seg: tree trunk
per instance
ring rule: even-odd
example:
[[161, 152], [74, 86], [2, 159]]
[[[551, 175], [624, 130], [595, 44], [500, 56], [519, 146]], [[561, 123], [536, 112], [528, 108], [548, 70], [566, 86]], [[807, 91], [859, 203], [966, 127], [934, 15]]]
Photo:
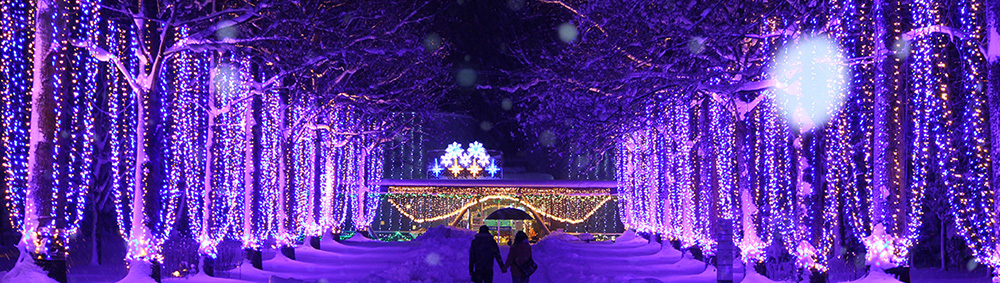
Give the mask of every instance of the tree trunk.
[[46, 202], [40, 201], [50, 199], [53, 183], [52, 174], [54, 139], [56, 124], [53, 79], [55, 68], [53, 64], [52, 39], [53, 31], [52, 20], [55, 9], [48, 0], [38, 0], [36, 5], [33, 69], [33, 76], [29, 146], [28, 165], [28, 186], [25, 193], [25, 206], [24, 227], [20, 227], [22, 233], [23, 257], [29, 252], [45, 250], [35, 246], [38, 240], [36, 233], [39, 229], [40, 224], [39, 219], [41, 211], [45, 211], [44, 206]]
[[206, 247], [206, 241], [210, 241], [212, 236], [210, 232], [212, 199], [211, 200], [213, 171], [213, 152], [215, 121], [218, 110], [215, 104], [215, 89], [214, 78], [216, 77], [215, 56], [210, 56], [209, 61], [209, 82], [207, 104], [208, 111], [207, 116], [207, 126], [205, 144], [205, 151], [206, 157], [205, 161], [204, 186], [202, 198], [202, 220], [200, 235], [198, 235], [198, 239], [200, 246], [200, 253], [204, 253], [206, 248], [214, 251], [215, 246]]
[[940, 255], [941, 269], [947, 271], [946, 256], [947, 251], [945, 243], [946, 241], [946, 225], [945, 221], [942, 216], [942, 218], [940, 221]]
[[[136, 116], [136, 133], [135, 137], [137, 140], [135, 151], [135, 164], [132, 177], [133, 187], [133, 194], [131, 202], [131, 229], [128, 241], [132, 243], [138, 242], [148, 245], [153, 241], [149, 230], [145, 223], [145, 207], [146, 191], [143, 181], [145, 177], [144, 169], [149, 162], [149, 158], [146, 152], [147, 145], [142, 142], [146, 137], [146, 106], [143, 92], [139, 92], [135, 94]], [[129, 245], [127, 253], [130, 263], [132, 267], [143, 265], [146, 260], [144, 258], [149, 254], [148, 246], [143, 246]], [[142, 272], [143, 270], [134, 268], [130, 268], [130, 272]]]
[[256, 187], [254, 180], [255, 169], [254, 154], [258, 143], [254, 138], [254, 130], [256, 123], [254, 116], [256, 101], [256, 97], [246, 102], [249, 106], [243, 110], [244, 118], [244, 137], [245, 141], [244, 152], [244, 169], [243, 220], [244, 246], [256, 248], [257, 243], [255, 238], [253, 224], [254, 211], [253, 207], [255, 202], [254, 195]]
[[877, 224], [882, 224], [883, 215], [887, 201], [888, 187], [888, 145], [889, 129], [887, 115], [889, 104], [886, 94], [887, 90], [885, 82], [886, 77], [884, 68], [887, 58], [882, 58], [881, 54], [889, 54], [883, 40], [886, 36], [885, 24], [883, 14], [885, 3], [881, 0], [876, 0], [874, 5], [875, 23], [875, 43], [874, 49], [876, 60], [874, 88], [873, 131], [874, 135], [872, 147], [873, 153], [872, 157], [873, 161], [871, 186], [870, 226], [874, 228]]
[[88, 222], [92, 223], [90, 231], [90, 236], [91, 256], [90, 265], [100, 265], [99, 250], [97, 231], [100, 225], [98, 225], [99, 216], [99, 212], [97, 208], [97, 204], [92, 204], [87, 207], [91, 212], [91, 218]]
[[[992, 186], [996, 200], [994, 202], [994, 217], [999, 217], [1000, 211], [1000, 161], [1000, 127], [1000, 0], [987, 0], [987, 10], [988, 40], [987, 69], [989, 86], [987, 86], [988, 106], [986, 113], [989, 113], [991, 133], [990, 137], [992, 145], [991, 144], [993, 178], [992, 179]], [[994, 232], [999, 240], [1000, 238], [1000, 219], [996, 219], [995, 223]], [[999, 273], [994, 266], [994, 275], [1000, 277], [1000, 271]], [[1000, 249], [999, 245], [994, 249]]]
[[290, 146], [287, 138], [288, 130], [286, 126], [287, 120], [286, 113], [287, 105], [285, 95], [279, 95], [279, 104], [277, 116], [277, 121], [279, 129], [278, 158], [277, 184], [278, 188], [278, 194], [277, 198], [278, 206], [277, 211], [278, 215], [277, 220], [278, 224], [277, 234], [275, 237], [278, 241], [277, 246], [282, 247], [289, 244], [285, 240], [288, 234], [287, 226], [288, 216], [288, 210], [285, 193], [288, 189], [287, 174], [286, 170], [289, 152], [288, 147]]

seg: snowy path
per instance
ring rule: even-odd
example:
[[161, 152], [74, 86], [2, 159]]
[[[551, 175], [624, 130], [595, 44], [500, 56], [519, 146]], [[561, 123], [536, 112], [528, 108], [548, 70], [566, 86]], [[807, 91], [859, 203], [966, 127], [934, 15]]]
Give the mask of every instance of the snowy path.
[[[185, 279], [165, 279], [164, 282], [387, 282], [468, 282], [468, 246], [474, 232], [464, 230], [444, 229], [431, 232], [419, 241], [390, 243], [349, 241], [341, 243], [330, 241], [321, 242], [321, 251], [308, 246], [296, 248], [296, 261], [279, 255], [264, 261], [264, 270], [255, 270], [247, 262], [238, 270], [229, 271], [231, 280], [221, 280], [200, 275]], [[648, 244], [645, 240], [635, 238], [616, 243], [565, 241], [556, 239], [547, 239], [533, 246], [533, 253], [540, 268], [531, 278], [531, 282], [623, 282], [633, 280], [648, 282], [715, 282], [716, 276], [713, 267], [692, 259], [669, 247], [662, 250], [659, 243]], [[501, 273], [498, 266], [494, 266], [494, 282], [502, 283], [511, 282], [510, 273]], [[501, 246], [501, 254], [505, 258], [510, 247]]]
[[716, 282], [716, 275], [714, 267], [706, 266], [703, 262], [695, 260], [668, 246], [662, 249], [659, 243], [648, 243], [640, 238], [616, 243], [598, 242], [592, 243], [557, 241], [544, 241], [535, 246], [536, 256], [541, 266], [539, 276], [533, 276], [532, 282], [623, 282], [634, 280], [649, 282]]
[[[248, 261], [237, 269], [219, 273], [227, 274], [229, 278], [217, 278], [199, 274], [186, 278], [164, 278], [163, 282], [177, 283], [224, 282], [242, 283], [247, 282], [469, 282], [468, 267], [468, 248], [474, 235], [473, 231], [437, 226], [411, 242], [381, 242], [355, 238], [343, 242], [323, 241], [320, 250], [305, 245], [295, 249], [296, 261], [271, 251], [266, 252], [263, 270], [254, 269]], [[628, 232], [614, 243], [604, 242], [586, 243], [574, 240], [573, 236], [555, 233], [532, 246], [533, 255], [540, 268], [531, 278], [533, 283], [562, 282], [716, 282], [715, 268], [693, 259], [690, 254], [683, 254], [670, 246], [651, 243]], [[90, 277], [78, 275], [72, 282], [107, 282], [116, 280], [118, 272], [108, 269]], [[899, 283], [884, 272], [876, 272], [853, 282], [876, 283]], [[734, 274], [737, 282], [754, 283], [771, 283], [775, 282], [751, 271], [745, 278], [740, 274]], [[501, 283], [511, 282], [510, 273], [501, 273], [498, 266], [494, 266], [494, 282]], [[953, 282], [988, 282], [988, 276], [983, 278], [955, 277]], [[921, 282], [923, 278], [933, 282], [949, 282], [942, 277], [920, 275], [914, 282]], [[501, 255], [506, 257], [510, 247], [501, 246]], [[740, 273], [742, 268], [737, 267], [735, 271]]]

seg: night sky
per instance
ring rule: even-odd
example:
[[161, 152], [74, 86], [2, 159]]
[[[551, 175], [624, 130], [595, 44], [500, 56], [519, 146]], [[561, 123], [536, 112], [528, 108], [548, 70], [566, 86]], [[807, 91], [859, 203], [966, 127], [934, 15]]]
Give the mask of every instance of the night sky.
[[[451, 72], [458, 87], [449, 93], [448, 104], [441, 106], [442, 110], [471, 116], [474, 121], [474, 135], [488, 147], [504, 151], [505, 165], [525, 166], [532, 170], [545, 171], [545, 167], [552, 165], [556, 160], [525, 157], [537, 155], [538, 139], [534, 133], [527, 133], [514, 118], [525, 107], [518, 98], [519, 93], [511, 93], [494, 88], [509, 85], [512, 79], [508, 74], [533, 67], [518, 55], [523, 52], [553, 52], [573, 46], [559, 41], [557, 29], [559, 25], [572, 18], [565, 10], [556, 9], [554, 5], [545, 5], [535, 2], [526, 3], [520, 0], [497, 1], [458, 0], [441, 6], [434, 26], [442, 40], [454, 48], [445, 60], [452, 66]], [[475, 85], [464, 86], [467, 82], [469, 70], [475, 71]], [[512, 107], [508, 110], [503, 109], [504, 99], [510, 100]]]

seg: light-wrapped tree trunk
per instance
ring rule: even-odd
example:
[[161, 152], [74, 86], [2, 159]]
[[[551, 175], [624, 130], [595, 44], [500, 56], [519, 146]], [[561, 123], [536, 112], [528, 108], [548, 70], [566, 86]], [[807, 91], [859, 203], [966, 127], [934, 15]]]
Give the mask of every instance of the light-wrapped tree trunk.
[[22, 253], [18, 264], [30, 263], [24, 259], [29, 258], [28, 253], [43, 250], [37, 237], [37, 232], [39, 228], [39, 212], [44, 210], [42, 206], [46, 203], [39, 201], [49, 198], [43, 196], [51, 194], [53, 183], [51, 170], [54, 160], [53, 156], [55, 127], [56, 127], [54, 94], [55, 90], [51, 81], [55, 72], [55, 67], [52, 62], [52, 57], [55, 53], [52, 45], [53, 25], [52, 21], [55, 7], [47, 0], [36, 1], [34, 53], [33, 62], [33, 82], [31, 96], [31, 119], [29, 132], [28, 185], [26, 192], [24, 224], [21, 241]]

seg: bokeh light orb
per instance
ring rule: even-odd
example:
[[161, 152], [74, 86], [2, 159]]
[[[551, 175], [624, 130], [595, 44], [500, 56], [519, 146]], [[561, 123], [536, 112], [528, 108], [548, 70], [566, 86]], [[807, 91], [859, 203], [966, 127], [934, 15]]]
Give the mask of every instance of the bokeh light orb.
[[513, 104], [512, 100], [508, 98], [504, 98], [501, 102], [501, 107], [504, 111], [508, 111], [512, 109], [513, 105]]
[[705, 48], [705, 38], [701, 37], [693, 37], [695, 38], [691, 38], [688, 42], [688, 47], [689, 51], [693, 54], [700, 54]]
[[463, 87], [469, 87], [475, 85], [477, 77], [476, 71], [470, 68], [461, 68], [456, 74], [456, 80], [458, 84]]
[[508, 0], [507, 3], [507, 7], [512, 10], [514, 11], [518, 11], [525, 7], [525, 1], [523, 0]]
[[575, 41], [578, 35], [578, 31], [576, 26], [571, 23], [562, 23], [558, 28], [558, 35], [560, 40], [566, 43], [571, 43]]
[[425, 51], [430, 52], [436, 51], [441, 45], [441, 38], [438, 34], [434, 33], [430, 33], [424, 37], [423, 42], [422, 40], [423, 46]]
[[552, 147], [555, 145], [556, 139], [555, 135], [552, 131], [548, 130], [544, 130], [539, 136], [539, 143], [546, 147]]
[[803, 39], [787, 46], [779, 52], [770, 75], [775, 81], [776, 101], [781, 105], [789, 122], [805, 130], [826, 123], [831, 115], [840, 109], [847, 86], [846, 80], [849, 75], [842, 53], [835, 42], [825, 37], [813, 37]]
[[243, 82], [242, 79], [242, 74], [238, 66], [232, 65], [234, 64], [222, 62], [216, 68], [215, 75], [212, 79], [213, 83], [219, 92], [234, 92], [239, 91], [235, 88]]
[[899, 59], [903, 59], [907, 58], [910, 54], [912, 49], [911, 42], [910, 40], [900, 38], [894, 42], [893, 47], [893, 56]]
[[228, 39], [234, 39], [239, 37], [239, 29], [237, 23], [233, 21], [229, 20], [224, 20], [217, 23], [215, 33], [217, 40], [224, 41]]

